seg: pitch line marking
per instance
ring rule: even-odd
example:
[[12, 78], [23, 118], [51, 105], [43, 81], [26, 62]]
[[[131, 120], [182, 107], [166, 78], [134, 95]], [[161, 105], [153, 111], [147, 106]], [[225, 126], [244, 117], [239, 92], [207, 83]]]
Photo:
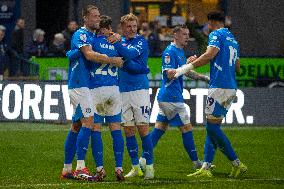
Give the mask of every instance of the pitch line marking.
[[[145, 181], [140, 184], [146, 183], [145, 184], [149, 183], [156, 184], [166, 184], [173, 183], [178, 184], [189, 183], [197, 183], [222, 182], [235, 182], [254, 181], [284, 181], [284, 178], [270, 178], [272, 179], [267, 178], [267, 179], [258, 178], [252, 179], [237, 179], [217, 180], [187, 180], [189, 181], [183, 180], [159, 180]], [[82, 183], [82, 182], [62, 183], [57, 183], [37, 184], [28, 184], [8, 185], [0, 185], [0, 188], [27, 188], [46, 187], [54, 187], [78, 185], [83, 185], [102, 184], [118, 184], [118, 182], [112, 181], [108, 182], [88, 182]], [[133, 182], [127, 181], [120, 184], [130, 184], [135, 183], [137, 182]]]

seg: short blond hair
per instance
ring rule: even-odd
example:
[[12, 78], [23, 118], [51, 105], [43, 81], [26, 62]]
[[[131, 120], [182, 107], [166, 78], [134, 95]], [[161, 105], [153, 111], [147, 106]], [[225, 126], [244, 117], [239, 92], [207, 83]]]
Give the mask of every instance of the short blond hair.
[[122, 25], [126, 23], [127, 22], [132, 21], [136, 21], [138, 25], [138, 17], [131, 13], [128, 14], [121, 17], [120, 22]]

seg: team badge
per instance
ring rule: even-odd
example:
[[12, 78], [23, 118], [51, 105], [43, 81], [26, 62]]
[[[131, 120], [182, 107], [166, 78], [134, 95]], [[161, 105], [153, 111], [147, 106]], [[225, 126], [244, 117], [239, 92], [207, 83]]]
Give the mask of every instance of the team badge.
[[168, 55], [166, 55], [164, 59], [165, 63], [168, 64], [170, 63], [170, 56]]
[[86, 34], [80, 34], [80, 39], [85, 42], [87, 41], [87, 37]]

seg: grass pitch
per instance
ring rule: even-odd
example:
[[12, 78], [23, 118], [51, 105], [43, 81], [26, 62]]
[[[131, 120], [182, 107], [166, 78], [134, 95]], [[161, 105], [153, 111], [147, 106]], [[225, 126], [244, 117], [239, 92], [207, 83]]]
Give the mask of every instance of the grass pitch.
[[[1, 123], [0, 124], [0, 188], [284, 188], [284, 127], [242, 127], [224, 128], [225, 132], [231, 141], [239, 157], [248, 167], [248, 173], [243, 177], [239, 179], [228, 179], [227, 177], [231, 168], [229, 161], [218, 151], [216, 155], [214, 163], [216, 166], [213, 179], [191, 179], [185, 176], [193, 171], [191, 162], [183, 147], [181, 137], [179, 130], [173, 129], [167, 131], [158, 144], [155, 150], [155, 179], [150, 181], [145, 181], [141, 178], [129, 179], [122, 183], [116, 183], [114, 173], [114, 162], [111, 137], [110, 132], [106, 128], [102, 135], [104, 143], [104, 162], [107, 173], [107, 178], [101, 183], [91, 183], [79, 181], [61, 180], [59, 178], [63, 164], [63, 156], [64, 142], [70, 126], [64, 125], [59, 125], [32, 123]], [[205, 137], [205, 131], [203, 127], [199, 127], [194, 130], [194, 135], [199, 157], [203, 159], [203, 148]], [[130, 160], [125, 148], [124, 163], [124, 172], [127, 173], [130, 169]], [[87, 165], [93, 171], [95, 166], [90, 149], [87, 155]]]

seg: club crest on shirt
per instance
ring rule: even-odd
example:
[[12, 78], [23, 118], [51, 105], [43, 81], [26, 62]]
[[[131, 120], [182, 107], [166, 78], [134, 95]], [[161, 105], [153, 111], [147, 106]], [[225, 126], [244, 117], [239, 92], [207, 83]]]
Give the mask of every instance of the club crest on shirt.
[[170, 56], [168, 55], [166, 55], [164, 60], [166, 64], [169, 64], [170, 62]]
[[80, 39], [84, 42], [88, 41], [87, 40], [87, 38], [86, 34], [80, 34]]

